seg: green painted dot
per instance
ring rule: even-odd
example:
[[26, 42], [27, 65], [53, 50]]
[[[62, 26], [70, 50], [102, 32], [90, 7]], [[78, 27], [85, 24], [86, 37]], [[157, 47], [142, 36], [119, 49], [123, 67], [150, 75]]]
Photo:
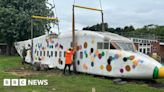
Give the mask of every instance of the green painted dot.
[[86, 58], [88, 57], [88, 54], [85, 54]]
[[155, 67], [153, 74], [153, 78], [158, 78], [158, 67]]
[[101, 55], [104, 56], [105, 56], [105, 52], [102, 52]]

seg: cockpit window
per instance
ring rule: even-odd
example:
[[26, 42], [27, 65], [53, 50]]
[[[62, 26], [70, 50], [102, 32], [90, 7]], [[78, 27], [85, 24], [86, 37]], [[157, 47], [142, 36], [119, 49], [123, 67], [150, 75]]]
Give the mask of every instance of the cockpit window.
[[111, 42], [110, 47], [112, 49], [120, 49], [128, 51], [132, 51], [135, 52], [135, 47], [134, 49], [133, 43], [123, 42]]
[[122, 49], [115, 43], [117, 42], [111, 42], [110, 45], [110, 49]]

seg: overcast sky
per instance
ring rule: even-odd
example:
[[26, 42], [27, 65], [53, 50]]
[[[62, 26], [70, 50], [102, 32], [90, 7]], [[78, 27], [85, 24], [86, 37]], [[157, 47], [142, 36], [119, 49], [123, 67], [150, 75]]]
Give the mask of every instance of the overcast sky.
[[[106, 21], [109, 25], [109, 27], [123, 27], [127, 25], [133, 25], [135, 28], [142, 27], [145, 25], [151, 24], [164, 25], [164, 0], [101, 0], [102, 2], [102, 6], [104, 11], [104, 15], [105, 23]], [[72, 26], [72, 10], [73, 0], [54, 0], [55, 2], [57, 13], [58, 16], [60, 21], [60, 28], [62, 32], [65, 31], [71, 30]], [[75, 9], [76, 23], [76, 29], [81, 29], [84, 27], [93, 25], [101, 22], [101, 13], [95, 11], [91, 11], [80, 9]], [[76, 0], [76, 4], [81, 5], [93, 7], [98, 8], [100, 8], [99, 1], [100, 0]], [[48, 0], [52, 3], [53, 0]]]

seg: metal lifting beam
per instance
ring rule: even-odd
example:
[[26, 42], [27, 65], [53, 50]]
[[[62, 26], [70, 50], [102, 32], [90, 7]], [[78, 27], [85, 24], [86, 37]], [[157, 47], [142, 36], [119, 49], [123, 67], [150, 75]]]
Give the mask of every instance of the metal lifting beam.
[[51, 20], [56, 21], [54, 20], [58, 21], [58, 18], [47, 17], [39, 16], [32, 16], [33, 19], [42, 19], [47, 20]]
[[102, 12], [103, 10], [102, 9], [98, 9], [89, 7], [77, 5], [73, 5], [74, 7], [86, 9], [91, 10], [98, 11]]

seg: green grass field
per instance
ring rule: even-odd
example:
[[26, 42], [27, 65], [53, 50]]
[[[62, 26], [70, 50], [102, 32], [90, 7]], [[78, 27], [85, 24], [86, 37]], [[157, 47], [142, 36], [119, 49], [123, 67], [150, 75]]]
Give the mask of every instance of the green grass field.
[[[92, 88], [96, 88], [96, 92], [164, 92], [164, 88], [159, 88], [149, 87], [148, 84], [142, 83], [129, 82], [125, 84], [114, 84], [110, 79], [106, 79], [102, 78], [94, 77], [92, 75], [82, 74], [66, 76], [62, 74], [62, 71], [54, 69], [46, 72], [44, 71], [32, 71], [30, 66], [28, 65], [21, 65], [21, 58], [17, 56], [0, 56], [0, 92], [92, 92]], [[11, 78], [11, 79], [15, 78], [36, 79], [48, 79], [48, 86], [37, 86], [13, 87], [4, 87], [3, 84], [3, 79], [5, 78]], [[25, 70], [27, 71], [21, 70], [24, 71], [19, 73], [9, 72], [12, 71], [12, 70], [22, 68], [20, 67], [25, 67]], [[158, 82], [164, 83], [164, 79], [159, 79]]]

